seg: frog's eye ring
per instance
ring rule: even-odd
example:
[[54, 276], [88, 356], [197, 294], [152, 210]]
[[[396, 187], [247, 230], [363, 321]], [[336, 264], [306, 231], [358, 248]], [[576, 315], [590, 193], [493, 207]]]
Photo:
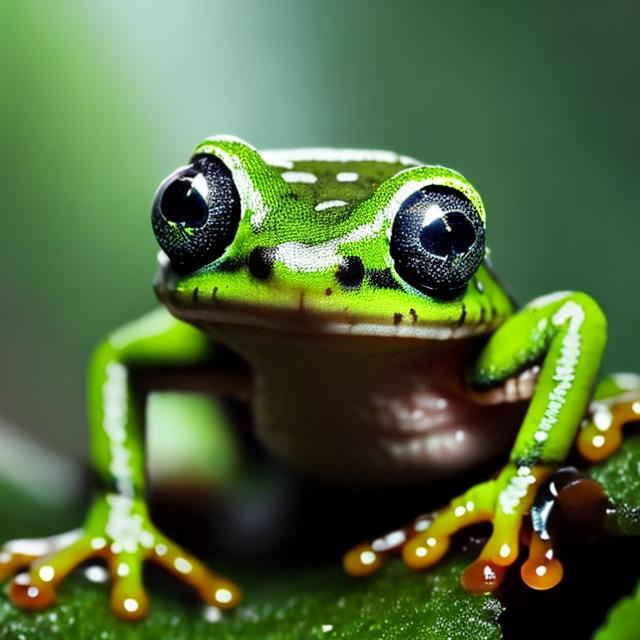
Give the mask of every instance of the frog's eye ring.
[[460, 294], [483, 260], [485, 239], [484, 224], [475, 207], [463, 194], [452, 188], [432, 185], [418, 190], [402, 202], [394, 220], [390, 242], [390, 250], [396, 272], [404, 281], [429, 295], [440, 298], [453, 298]]
[[182, 270], [194, 270], [217, 259], [232, 241], [236, 233], [240, 218], [240, 199], [230, 171], [218, 157], [210, 155], [195, 156], [191, 164], [175, 171], [162, 182], [155, 195], [152, 208], [152, 224], [156, 239], [175, 267]]

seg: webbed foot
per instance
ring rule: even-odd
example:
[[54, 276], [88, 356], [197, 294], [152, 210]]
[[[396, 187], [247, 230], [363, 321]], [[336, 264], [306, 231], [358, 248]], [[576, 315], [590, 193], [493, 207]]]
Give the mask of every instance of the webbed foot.
[[48, 607], [56, 601], [55, 587], [77, 566], [93, 557], [105, 560], [112, 580], [111, 605], [117, 616], [131, 620], [143, 618], [148, 611], [149, 600], [142, 582], [142, 564], [149, 560], [161, 566], [195, 589], [206, 603], [221, 609], [231, 609], [239, 603], [241, 596], [240, 590], [232, 583], [212, 572], [198, 559], [164, 536], [150, 523], [144, 502], [112, 493], [96, 500], [82, 529], [54, 537], [35, 540], [17, 540], [7, 543], [0, 552], [0, 582], [24, 569], [28, 570], [15, 576], [8, 588], [9, 598], [18, 607], [35, 610]]

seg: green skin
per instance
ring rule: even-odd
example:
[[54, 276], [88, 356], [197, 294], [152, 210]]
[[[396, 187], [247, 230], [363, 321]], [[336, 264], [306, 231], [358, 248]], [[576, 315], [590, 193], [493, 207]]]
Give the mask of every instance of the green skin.
[[[519, 425], [499, 405], [529, 401], [506, 466], [497, 481], [476, 487], [491, 504], [497, 521], [518, 508], [517, 480], [523, 469], [559, 465], [565, 459], [589, 403], [606, 339], [606, 319], [597, 304], [584, 293], [565, 292], [541, 298], [516, 311], [510, 298], [484, 262], [458, 297], [441, 301], [410, 286], [395, 272], [389, 252], [389, 234], [398, 205], [414, 191], [430, 184], [452, 187], [465, 195], [485, 221], [484, 205], [475, 189], [458, 173], [439, 166], [423, 166], [403, 157], [333, 155], [330, 159], [305, 159], [304, 155], [260, 153], [237, 139], [222, 136], [201, 142], [193, 154], [214, 154], [230, 168], [242, 202], [242, 217], [235, 237], [221, 257], [191, 273], [179, 275], [162, 253], [155, 287], [160, 300], [172, 315], [161, 309], [113, 333], [94, 353], [89, 374], [89, 412], [92, 466], [99, 481], [99, 493], [81, 534], [83, 539], [102, 540], [130, 567], [127, 577], [115, 578], [113, 602], [140, 594], [140, 566], [151, 547], [164, 539], [148, 519], [145, 498], [144, 419], [131, 391], [136, 374], [143, 368], [208, 366], [214, 373], [213, 390], [235, 389], [255, 406], [259, 434], [268, 447], [287, 462], [313, 474], [358, 483], [393, 482], [424, 481], [461, 470], [507, 447]], [[338, 343], [349, 357], [373, 347], [380, 355], [372, 387], [384, 387], [385, 368], [404, 370], [412, 352], [434, 365], [449, 355], [462, 381], [467, 405], [474, 407], [487, 425], [487, 449], [476, 455], [466, 450], [447, 468], [445, 464], [430, 472], [433, 460], [400, 455], [378, 467], [371, 461], [334, 461], [329, 454], [316, 456], [313, 424], [307, 435], [301, 425], [315, 421], [302, 404], [310, 399], [297, 379], [305, 365], [295, 361], [295, 353], [274, 355], [266, 342], [289, 351], [303, 350], [318, 365], [319, 378], [339, 351], [326, 346]], [[244, 358], [260, 375], [250, 381], [234, 379], [217, 359], [216, 343], [222, 343]], [[332, 398], [326, 413], [342, 424], [349, 418], [349, 402], [342, 401], [329, 376], [317, 389]], [[254, 277], [246, 263], [255, 247], [272, 249], [276, 257], [268, 277]], [[361, 258], [365, 277], [357, 284], [342, 284], [336, 273], [346, 256]], [[507, 391], [509, 381], [539, 365], [539, 373], [517, 391]], [[374, 423], [378, 418], [365, 389], [355, 402]], [[393, 284], [381, 287], [374, 277], [383, 271]], [[517, 538], [521, 518], [516, 518], [508, 536]], [[336, 180], [338, 172], [358, 174], [347, 179]], [[318, 210], [319, 202], [344, 201]], [[314, 412], [325, 413], [322, 402], [314, 404]], [[382, 451], [389, 439], [380, 438], [376, 444]], [[296, 173], [316, 175], [314, 183]], [[286, 437], [272, 425], [279, 420]], [[285, 393], [290, 401], [276, 402]], [[326, 362], [320, 354], [329, 349]]]

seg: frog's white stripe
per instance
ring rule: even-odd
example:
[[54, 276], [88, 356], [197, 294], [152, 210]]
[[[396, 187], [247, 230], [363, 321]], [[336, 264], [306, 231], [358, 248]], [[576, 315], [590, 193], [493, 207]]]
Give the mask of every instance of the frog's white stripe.
[[109, 508], [109, 513], [104, 532], [114, 541], [111, 548], [113, 552], [123, 551], [129, 553], [135, 553], [140, 545], [151, 547], [155, 541], [152, 536], [149, 541], [149, 533], [143, 529], [143, 519], [135, 513], [135, 504], [133, 499], [127, 496], [114, 494], [109, 494], [106, 498]]
[[312, 184], [317, 182], [317, 176], [308, 172], [288, 171], [282, 173], [281, 176], [286, 182], [293, 183], [307, 183]]
[[243, 141], [233, 136], [218, 136], [208, 140], [207, 143], [216, 146], [215, 153], [224, 163], [232, 173], [234, 182], [240, 196], [242, 207], [241, 205], [242, 216], [246, 211], [251, 211], [251, 224], [254, 230], [258, 230], [266, 218], [269, 212], [269, 208], [265, 204], [261, 194], [255, 186], [244, 165], [240, 158], [227, 152], [226, 150], [216, 145], [216, 142], [237, 142], [254, 149]]
[[529, 491], [530, 487], [536, 483], [536, 478], [532, 473], [530, 468], [526, 466], [519, 466], [516, 474], [511, 478], [506, 486], [500, 493], [498, 499], [502, 512], [508, 515], [514, 514], [521, 500], [526, 496]]
[[131, 460], [131, 455], [127, 447], [126, 415], [129, 398], [127, 370], [121, 363], [111, 362], [106, 366], [105, 379], [102, 387], [103, 407], [103, 421], [102, 426], [107, 435], [110, 449], [110, 457], [109, 470], [115, 480], [118, 491], [123, 494], [133, 495], [133, 472], [130, 464]]
[[327, 148], [322, 147], [318, 148], [307, 148], [272, 150], [266, 150], [259, 152], [268, 164], [277, 164], [284, 161], [305, 162], [325, 161], [330, 162], [365, 162], [398, 163], [408, 166], [421, 164], [420, 162], [410, 157], [398, 154], [394, 152], [381, 150]]
[[330, 201], [325, 201], [318, 203], [315, 207], [315, 211], [319, 212], [329, 208], [347, 205], [347, 202], [343, 200], [328, 200]]
[[336, 180], [339, 182], [356, 182], [359, 178], [359, 174], [355, 172], [339, 172], [336, 176]]
[[540, 444], [546, 441], [549, 433], [558, 420], [559, 414], [565, 403], [567, 393], [571, 388], [575, 379], [575, 372], [581, 353], [581, 328], [585, 318], [585, 313], [583, 307], [574, 301], [568, 300], [555, 314], [552, 319], [553, 324], [559, 327], [568, 322], [567, 331], [562, 340], [560, 356], [556, 363], [553, 379], [556, 384], [549, 394], [546, 408], [537, 430], [534, 434], [534, 439]]

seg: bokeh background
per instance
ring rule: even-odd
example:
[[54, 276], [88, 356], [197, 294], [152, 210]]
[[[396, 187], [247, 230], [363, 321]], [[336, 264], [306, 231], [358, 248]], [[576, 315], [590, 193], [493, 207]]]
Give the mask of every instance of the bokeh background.
[[82, 458], [86, 448], [84, 369], [92, 346], [110, 329], [154, 306], [151, 285], [156, 249], [149, 222], [149, 204], [157, 184], [170, 170], [186, 161], [194, 144], [208, 133], [233, 132], [261, 148], [318, 145], [387, 148], [459, 169], [479, 188], [487, 205], [494, 264], [521, 300], [558, 289], [584, 289], [600, 301], [610, 320], [610, 343], [604, 369], [640, 370], [639, 186], [640, 90], [638, 39], [640, 5], [632, 2], [435, 2], [400, 0], [296, 0], [70, 1], [5, 0], [0, 3], [0, 305], [0, 419], [50, 447]]

